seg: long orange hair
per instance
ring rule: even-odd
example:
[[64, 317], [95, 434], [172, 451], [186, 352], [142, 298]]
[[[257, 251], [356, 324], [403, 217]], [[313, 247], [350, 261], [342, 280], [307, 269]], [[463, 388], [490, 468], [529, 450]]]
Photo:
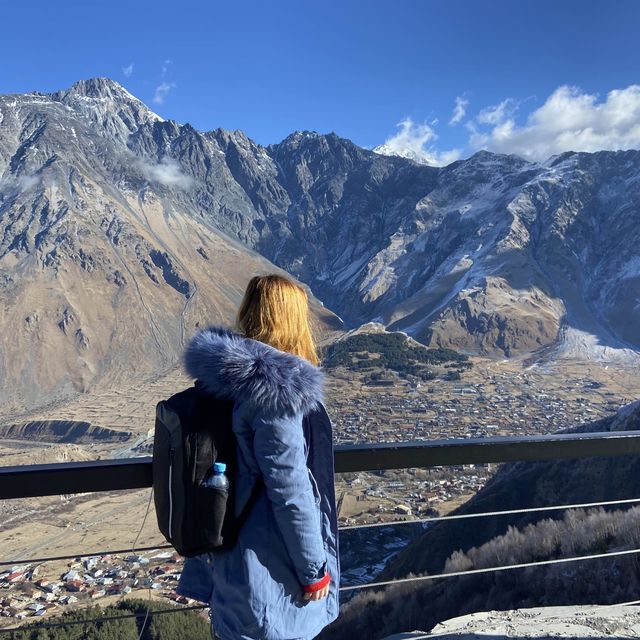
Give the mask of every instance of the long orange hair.
[[275, 274], [253, 277], [248, 285], [238, 312], [237, 321], [238, 328], [246, 337], [260, 341], [282, 351], [288, 352], [303, 358], [315, 365], [320, 364], [311, 329], [308, 307], [308, 297], [305, 289], [288, 278]]

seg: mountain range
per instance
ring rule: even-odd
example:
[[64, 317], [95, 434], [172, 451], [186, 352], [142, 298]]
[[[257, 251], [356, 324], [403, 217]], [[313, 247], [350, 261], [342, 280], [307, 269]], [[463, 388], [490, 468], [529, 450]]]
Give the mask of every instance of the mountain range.
[[1, 399], [7, 410], [35, 406], [100, 384], [112, 384], [161, 371], [177, 361], [185, 339], [202, 322], [229, 322], [251, 274], [282, 269], [310, 287], [317, 316], [326, 327], [353, 326], [372, 321], [409, 333], [424, 344], [501, 357], [527, 354], [614, 358], [631, 356], [640, 346], [640, 151], [563, 154], [541, 163], [485, 152], [440, 168], [370, 151], [332, 133], [295, 132], [277, 145], [261, 146], [239, 131], [199, 131], [190, 125], [162, 119], [113, 80], [101, 78], [78, 82], [66, 91], [0, 96], [0, 327], [3, 337], [0, 347]]

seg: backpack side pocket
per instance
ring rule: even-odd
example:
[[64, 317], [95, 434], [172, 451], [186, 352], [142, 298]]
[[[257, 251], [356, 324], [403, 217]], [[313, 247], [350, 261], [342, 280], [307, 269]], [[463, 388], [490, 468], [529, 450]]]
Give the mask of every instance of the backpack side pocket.
[[224, 541], [222, 534], [222, 528], [227, 508], [228, 498], [228, 492], [222, 489], [213, 487], [198, 486], [196, 489], [196, 503], [198, 526], [198, 531], [202, 533], [203, 537], [202, 543], [204, 547], [213, 548], [217, 548], [222, 546]]

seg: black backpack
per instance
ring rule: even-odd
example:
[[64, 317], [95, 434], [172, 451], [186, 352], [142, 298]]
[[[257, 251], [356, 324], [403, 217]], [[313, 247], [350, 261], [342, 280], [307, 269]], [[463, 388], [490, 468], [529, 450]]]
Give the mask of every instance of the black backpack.
[[[235, 492], [237, 481], [236, 443], [232, 428], [233, 401], [219, 398], [202, 390], [198, 382], [193, 386], [157, 404], [153, 453], [153, 483], [155, 507], [159, 529], [180, 555], [189, 556], [229, 549], [236, 543], [240, 529], [258, 496], [262, 483], [258, 482], [246, 506], [238, 518], [234, 516]], [[219, 489], [205, 488], [201, 485], [215, 461], [227, 463], [226, 475], [230, 484], [228, 493]]]

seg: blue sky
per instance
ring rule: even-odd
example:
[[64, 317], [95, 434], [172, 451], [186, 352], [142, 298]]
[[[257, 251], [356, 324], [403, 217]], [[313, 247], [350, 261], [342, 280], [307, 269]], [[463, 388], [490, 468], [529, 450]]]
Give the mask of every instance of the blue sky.
[[[201, 1], [33, 0], [3, 5], [0, 32], [0, 93], [58, 90], [86, 77], [107, 76], [119, 81], [162, 116], [206, 130], [218, 127], [241, 129], [262, 144], [277, 142], [294, 130], [333, 131], [369, 148], [389, 140], [391, 148], [407, 147], [440, 164], [483, 147], [538, 159], [567, 147], [588, 149], [640, 147], [640, 49], [636, 32], [640, 23], [640, 1], [620, 0], [608, 3], [589, 0], [494, 1], [484, 0], [263, 0]], [[456, 98], [460, 108], [452, 123]], [[568, 120], [558, 131], [559, 120]]]

